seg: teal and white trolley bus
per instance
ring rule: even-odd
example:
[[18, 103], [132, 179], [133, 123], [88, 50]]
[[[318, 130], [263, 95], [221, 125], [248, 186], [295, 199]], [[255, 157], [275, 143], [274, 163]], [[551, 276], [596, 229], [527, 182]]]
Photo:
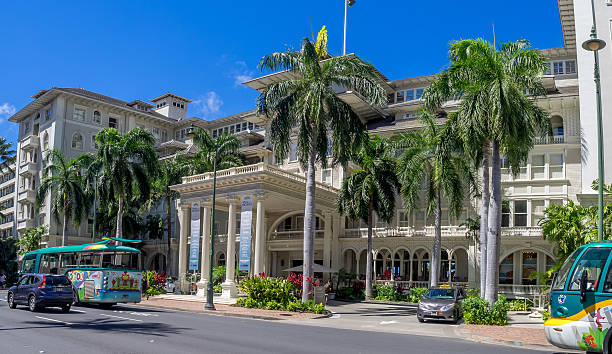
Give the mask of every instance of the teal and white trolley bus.
[[22, 263], [21, 273], [66, 274], [71, 281], [74, 289], [75, 303], [97, 303], [103, 306], [109, 307], [117, 303], [137, 303], [141, 301], [142, 289], [142, 273], [139, 269], [141, 251], [133, 247], [112, 245], [111, 241], [130, 242], [141, 242], [137, 241], [114, 238], [106, 238], [101, 242], [79, 245], [60, 247], [44, 248], [25, 254]]
[[612, 353], [612, 298], [612, 241], [602, 241], [580, 247], [572, 253], [560, 268], [553, 281], [551, 289], [550, 308], [550, 319], [545, 322], [545, 330], [548, 341], [554, 345], [562, 348], [583, 350], [589, 352], [595, 352]]

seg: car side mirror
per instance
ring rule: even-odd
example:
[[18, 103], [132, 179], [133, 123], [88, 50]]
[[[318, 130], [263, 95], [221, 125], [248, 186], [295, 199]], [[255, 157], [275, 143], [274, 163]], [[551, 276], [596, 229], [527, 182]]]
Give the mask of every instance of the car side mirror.
[[581, 275], [580, 282], [580, 298], [581, 302], [584, 302], [586, 298], [587, 284], [588, 280], [587, 271], [588, 270], [584, 269]]

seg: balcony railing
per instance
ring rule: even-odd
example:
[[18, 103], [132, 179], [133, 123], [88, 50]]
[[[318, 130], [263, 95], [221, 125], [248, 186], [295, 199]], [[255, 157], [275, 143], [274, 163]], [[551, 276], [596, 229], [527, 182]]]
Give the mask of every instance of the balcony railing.
[[[270, 237], [270, 240], [294, 240], [303, 239], [304, 234], [304, 230], [290, 230], [288, 231], [281, 231], [273, 232]], [[315, 237], [316, 239], [324, 237], [324, 230], [315, 230]]]
[[39, 145], [39, 137], [36, 135], [29, 135], [22, 141], [21, 146], [23, 150], [29, 150], [37, 148]]
[[[272, 166], [263, 162], [260, 163], [217, 171], [217, 180], [226, 177], [237, 176], [255, 173], [266, 172], [281, 177], [287, 178], [294, 181], [305, 184], [307, 179], [304, 176], [298, 175]], [[208, 181], [213, 179], [213, 173], [211, 172], [191, 176], [181, 178], [183, 184]], [[321, 182], [316, 182], [317, 187], [337, 194], [337, 189]]]
[[518, 227], [502, 227], [501, 233], [502, 237], [542, 237], [542, 228], [538, 226], [530, 227]]
[[18, 202], [27, 203], [31, 203], [31, 204], [35, 203], [36, 194], [35, 190], [27, 189], [22, 191], [18, 194]]
[[32, 162], [22, 162], [19, 169], [19, 174], [22, 175], [32, 175], [38, 172], [38, 168], [36, 163]]
[[550, 136], [538, 137], [534, 139], [534, 144], [536, 145], [559, 144], [565, 144], [563, 143], [572, 144], [579, 143], [579, 139], [580, 140], [578, 136], [573, 136], [557, 135], [555, 136]]
[[34, 220], [32, 219], [22, 219], [17, 221], [17, 229], [20, 230], [25, 230], [34, 227]]
[[[411, 227], [377, 228], [373, 228], [373, 237], [434, 237], [435, 233], [435, 228], [432, 226], [427, 226], [422, 229], [415, 229]], [[502, 228], [502, 236], [508, 237], [515, 236], [541, 237], [542, 234], [541, 227], [510, 227], [506, 228]], [[442, 226], [442, 237], [465, 237], [468, 231], [467, 228], [458, 226]], [[345, 229], [345, 233], [339, 237], [343, 238], [367, 238], [367, 228], [353, 228], [351, 229]]]

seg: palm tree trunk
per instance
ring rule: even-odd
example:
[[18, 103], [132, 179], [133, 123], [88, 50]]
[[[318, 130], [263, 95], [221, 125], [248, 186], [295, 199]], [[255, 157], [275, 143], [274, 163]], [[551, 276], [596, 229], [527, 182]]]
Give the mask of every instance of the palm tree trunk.
[[303, 247], [304, 251], [303, 258], [303, 265], [302, 302], [307, 302], [312, 291], [312, 285], [314, 253], [314, 240], [315, 218], [315, 164], [316, 152], [314, 143], [315, 139], [313, 136], [308, 159], [308, 167], [306, 179], [306, 193], [304, 219], [304, 243]]
[[484, 297], [486, 293], [487, 253], [487, 242], [489, 203], [489, 165], [490, 143], [487, 139], [483, 144], [482, 149], [483, 158], [482, 159], [482, 188], [481, 205], [480, 228], [480, 232], [479, 236], [480, 246], [480, 296]]
[[501, 223], [501, 172], [500, 161], [499, 140], [495, 139], [493, 142], [491, 157], [491, 164], [492, 168], [491, 177], [491, 191], [488, 220], [487, 249], [487, 260], [486, 289], [485, 298], [492, 307], [497, 298], [498, 284], [499, 275], [498, 270], [499, 247]]
[[372, 243], [372, 230], [373, 216], [374, 202], [373, 197], [370, 197], [369, 207], [368, 214], [368, 232], [367, 245], [366, 268], [366, 286], [365, 290], [366, 292], [365, 296], [367, 301], [373, 297], [372, 284], [372, 278], [373, 274], [372, 269], [373, 264]]
[[171, 260], [171, 205], [171, 199], [169, 196], [167, 199], [167, 216], [166, 214], [167, 220], [167, 245], [166, 266], [166, 274], [170, 274]]
[[434, 239], [431, 262], [430, 275], [430, 287], [437, 287], [439, 283], [441, 254], [441, 203], [440, 192], [438, 191], [435, 197], [435, 215], [434, 226], [435, 232]]
[[124, 205], [123, 207], [124, 200], [122, 195], [119, 195], [118, 202], [117, 222], [116, 233], [116, 237], [118, 238], [122, 238], [122, 217]]
[[66, 198], [64, 198], [63, 205], [63, 220], [62, 239], [62, 246], [66, 246], [66, 244], [67, 238], [66, 240], [67, 234], [67, 222], [68, 220], [66, 212], [67, 208], [67, 202]]

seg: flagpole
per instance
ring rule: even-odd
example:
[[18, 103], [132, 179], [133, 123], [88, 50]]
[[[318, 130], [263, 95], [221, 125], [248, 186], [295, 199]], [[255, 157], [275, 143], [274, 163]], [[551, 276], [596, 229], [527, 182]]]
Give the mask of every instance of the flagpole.
[[343, 49], [343, 55], [346, 55], [346, 40], [347, 22], [347, 16], [348, 0], [344, 0], [344, 5], [345, 3], [344, 10], [344, 30]]

